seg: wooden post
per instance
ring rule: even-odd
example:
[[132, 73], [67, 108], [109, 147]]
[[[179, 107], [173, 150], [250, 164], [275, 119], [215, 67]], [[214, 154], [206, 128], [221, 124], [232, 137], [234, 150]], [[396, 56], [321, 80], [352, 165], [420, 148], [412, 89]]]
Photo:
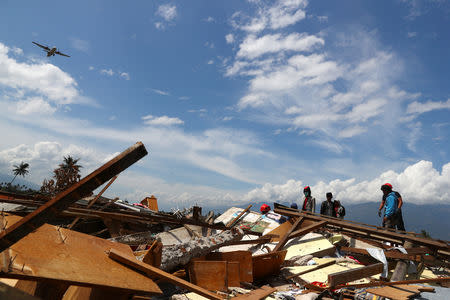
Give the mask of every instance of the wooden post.
[[231, 227], [235, 225], [235, 223], [237, 223], [242, 216], [253, 206], [251, 205], [248, 206], [248, 207], [243, 210], [240, 214], [226, 224], [227, 227]]
[[49, 220], [52, 219], [71, 204], [79, 199], [88, 195], [93, 190], [97, 188], [110, 179], [127, 168], [146, 155], [147, 151], [142, 143], [138, 142], [87, 176], [64, 191], [58, 194], [49, 201], [19, 221], [0, 233], [0, 252], [8, 248], [27, 235], [41, 226]]
[[123, 254], [115, 249], [111, 249], [108, 255], [108, 257], [138, 271], [142, 272], [151, 277], [161, 278], [178, 286], [185, 288], [209, 299], [222, 300], [222, 297], [207, 290], [177, 277], [169, 273], [163, 271], [150, 265], [144, 263], [137, 260], [132, 259], [128, 256]]
[[304, 217], [298, 217], [294, 224], [292, 226], [280, 240], [273, 250], [271, 251], [274, 252], [279, 251], [285, 245], [289, 238], [289, 237], [293, 231], [297, 228], [304, 219], [302, 218]]
[[383, 272], [383, 263], [377, 263], [372, 265], [366, 266], [361, 268], [348, 270], [331, 274], [328, 275], [328, 286], [332, 287], [359, 279], [368, 277]]
[[[116, 179], [119, 176], [117, 175], [113, 177], [108, 183], [93, 200], [89, 202], [89, 203], [86, 208], [89, 208], [93, 206], [99, 198], [106, 190]], [[74, 221], [68, 226], [68, 229], [72, 229], [75, 225], [80, 219], [80, 217], [76, 217]]]

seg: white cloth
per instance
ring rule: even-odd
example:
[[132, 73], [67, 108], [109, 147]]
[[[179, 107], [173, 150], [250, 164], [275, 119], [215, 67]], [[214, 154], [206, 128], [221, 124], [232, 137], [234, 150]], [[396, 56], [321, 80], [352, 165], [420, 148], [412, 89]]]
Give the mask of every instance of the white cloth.
[[370, 255], [379, 261], [383, 263], [383, 271], [381, 275], [382, 277], [387, 278], [388, 272], [388, 265], [386, 257], [383, 250], [382, 249], [370, 248], [365, 249], [367, 250]]

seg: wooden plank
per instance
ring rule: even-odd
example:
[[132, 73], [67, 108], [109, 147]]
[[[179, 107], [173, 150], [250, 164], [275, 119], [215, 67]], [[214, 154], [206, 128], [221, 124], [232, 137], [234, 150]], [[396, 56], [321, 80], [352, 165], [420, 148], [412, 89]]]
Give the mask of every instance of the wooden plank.
[[233, 262], [227, 262], [227, 287], [240, 287], [240, 281], [241, 283], [240, 274], [240, 263], [237, 261]]
[[365, 290], [369, 293], [379, 296], [389, 298], [393, 300], [403, 300], [407, 299], [412, 296], [416, 295], [417, 293], [405, 291], [391, 287], [383, 287], [379, 288], [373, 288]]
[[149, 276], [161, 278], [176, 285], [184, 288], [194, 292], [203, 296], [209, 299], [215, 299], [220, 300], [223, 298], [218, 295], [184, 280], [177, 277], [171, 274], [137, 260], [128, 256], [120, 251], [112, 248], [109, 252], [108, 257], [136, 270], [143, 272]]
[[347, 283], [359, 279], [369, 277], [373, 275], [381, 273], [383, 270], [383, 263], [377, 263], [372, 265], [371, 265], [360, 268], [343, 271], [331, 274], [328, 275], [328, 283], [330, 287], [334, 287], [340, 284]]
[[193, 261], [189, 264], [188, 270], [190, 282], [205, 289], [213, 291], [227, 291], [228, 284], [227, 283], [227, 261], [203, 261], [197, 260]]
[[[118, 175], [115, 175], [108, 183], [100, 192], [94, 199], [89, 202], [86, 208], [91, 208], [96, 202], [99, 198], [113, 182], [117, 179]], [[80, 219], [80, 217], [76, 217], [72, 223], [68, 226], [68, 229], [72, 229], [75, 225]]]
[[406, 284], [425, 283], [441, 283], [450, 282], [450, 277], [443, 277], [439, 278], [423, 279], [412, 280], [408, 280], [393, 282], [377, 281], [369, 283], [359, 284], [338, 285], [335, 289], [346, 287], [364, 288], [368, 287], [383, 286], [393, 286]]
[[[386, 258], [395, 259], [400, 259], [411, 260], [420, 262], [421, 260], [420, 256], [412, 254], [404, 254], [400, 252], [396, 251], [384, 251]], [[341, 247], [340, 249], [345, 252], [347, 252], [365, 255], [371, 256], [370, 255], [367, 250], [358, 248], [348, 247]]]
[[155, 240], [149, 249], [146, 251], [142, 260], [144, 263], [149, 264], [155, 267], [159, 267], [161, 265], [163, 244], [159, 241]]
[[321, 221], [328, 221], [327, 226], [332, 225], [337, 226], [343, 228], [352, 229], [362, 231], [371, 234], [375, 234], [382, 237], [390, 238], [394, 238], [401, 241], [410, 240], [416, 244], [447, 251], [450, 251], [450, 247], [447, 242], [413, 236], [395, 232], [394, 231], [390, 231], [385, 228], [368, 225], [330, 217], [320, 216], [312, 214], [301, 212], [286, 208], [275, 208], [274, 211], [280, 214], [293, 217], [298, 217], [302, 216], [310, 220]]
[[[2, 253], [7, 253], [11, 259], [5, 262], [0, 262], [1, 267], [8, 263], [6, 271], [2, 273], [1, 277], [31, 280], [53, 280], [59, 283], [67, 283], [74, 285], [94, 287], [117, 288], [129, 291], [156, 294], [162, 293], [158, 286], [151, 280], [145, 276], [137, 273], [122, 265], [107, 258], [104, 253], [112, 248], [123, 253], [129, 257], [135, 259], [130, 247], [126, 245], [113, 242], [81, 233], [45, 224], [16, 243]], [[20, 217], [7, 215], [3, 217], [11, 224], [20, 221]]]
[[258, 300], [266, 298], [268, 296], [274, 292], [278, 291], [277, 290], [276, 288], [273, 288], [267, 285], [264, 286], [258, 289], [254, 290], [247, 294], [241, 295], [233, 298], [231, 299], [238, 300]]
[[318, 222], [310, 225], [300, 229], [293, 232], [289, 235], [289, 238], [292, 238], [304, 235], [310, 232], [322, 227], [326, 224], [327, 224], [327, 221], [320, 221]]
[[[296, 220], [298, 218], [294, 217], [290, 218], [285, 222], [266, 234], [262, 236], [262, 238], [269, 237], [271, 238], [271, 242], [279, 242], [279, 241], [284, 234], [290, 229]], [[305, 219], [304, 218], [301, 225], [305, 227], [317, 223], [314, 221], [309, 220]]]
[[336, 260], [332, 260], [332, 261], [327, 262], [321, 265], [319, 265], [308, 270], [303, 271], [296, 274], [291, 275], [286, 277], [286, 279], [291, 279], [299, 276], [305, 274], [321, 269], [327, 267], [336, 263]]
[[249, 251], [233, 251], [231, 252], [212, 252], [206, 255], [205, 259], [208, 260], [222, 261], [233, 262], [239, 262], [240, 274], [240, 280], [244, 282], [253, 282], [253, 270], [252, 253]]
[[66, 190], [58, 194], [48, 202], [38, 208], [15, 224], [0, 233], [0, 252], [6, 249], [27, 235], [41, 226], [48, 221], [52, 219], [71, 204], [84, 197], [119, 173], [127, 168], [146, 155], [147, 151], [142, 143], [138, 142], [84, 178], [79, 182], [73, 185]]
[[253, 206], [251, 205], [250, 205], [246, 208], [238, 215], [233, 219], [229, 221], [226, 225], [228, 227], [232, 227], [237, 224], [237, 223], [244, 214], [249, 211], [249, 209]]
[[303, 217], [298, 217], [290, 229], [281, 237], [279, 242], [278, 243], [272, 251], [273, 252], [275, 252], [281, 250], [288, 240], [293, 231], [301, 224], [304, 219]]
[[252, 257], [253, 267], [253, 277], [257, 279], [266, 277], [275, 274], [279, 272], [281, 265], [284, 261], [287, 251], [288, 250], [283, 250], [276, 252], [272, 252], [265, 254], [254, 256]]

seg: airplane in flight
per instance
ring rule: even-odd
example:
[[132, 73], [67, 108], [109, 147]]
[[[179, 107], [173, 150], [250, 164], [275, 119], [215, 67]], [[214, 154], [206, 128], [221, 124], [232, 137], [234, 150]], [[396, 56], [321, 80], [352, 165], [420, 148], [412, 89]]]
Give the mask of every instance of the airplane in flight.
[[51, 48], [47, 46], [42, 45], [33, 41], [32, 43], [44, 49], [44, 50], [47, 54], [47, 57], [54, 56], [56, 54], [64, 56], [69, 57], [71, 56], [62, 53], [58, 51], [56, 47]]

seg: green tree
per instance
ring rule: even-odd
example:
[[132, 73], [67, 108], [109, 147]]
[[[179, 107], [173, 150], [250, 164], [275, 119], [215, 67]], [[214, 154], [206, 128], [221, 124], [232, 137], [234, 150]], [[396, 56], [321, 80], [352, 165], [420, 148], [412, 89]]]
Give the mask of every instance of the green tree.
[[41, 189], [41, 192], [48, 194], [52, 196], [56, 195], [56, 194], [65, 190], [72, 185], [80, 180], [81, 176], [80, 173], [80, 169], [82, 166], [78, 164], [79, 158], [75, 160], [72, 156], [68, 155], [67, 157], [63, 157], [63, 162], [57, 166], [59, 167], [53, 171], [53, 175], [51, 180], [44, 179]]
[[25, 175], [29, 173], [28, 167], [29, 169], [29, 164], [27, 163], [22, 162], [18, 165], [14, 165], [13, 167], [14, 167], [13, 171], [14, 177], [11, 181], [10, 184], [11, 185], [18, 175], [25, 177]]

